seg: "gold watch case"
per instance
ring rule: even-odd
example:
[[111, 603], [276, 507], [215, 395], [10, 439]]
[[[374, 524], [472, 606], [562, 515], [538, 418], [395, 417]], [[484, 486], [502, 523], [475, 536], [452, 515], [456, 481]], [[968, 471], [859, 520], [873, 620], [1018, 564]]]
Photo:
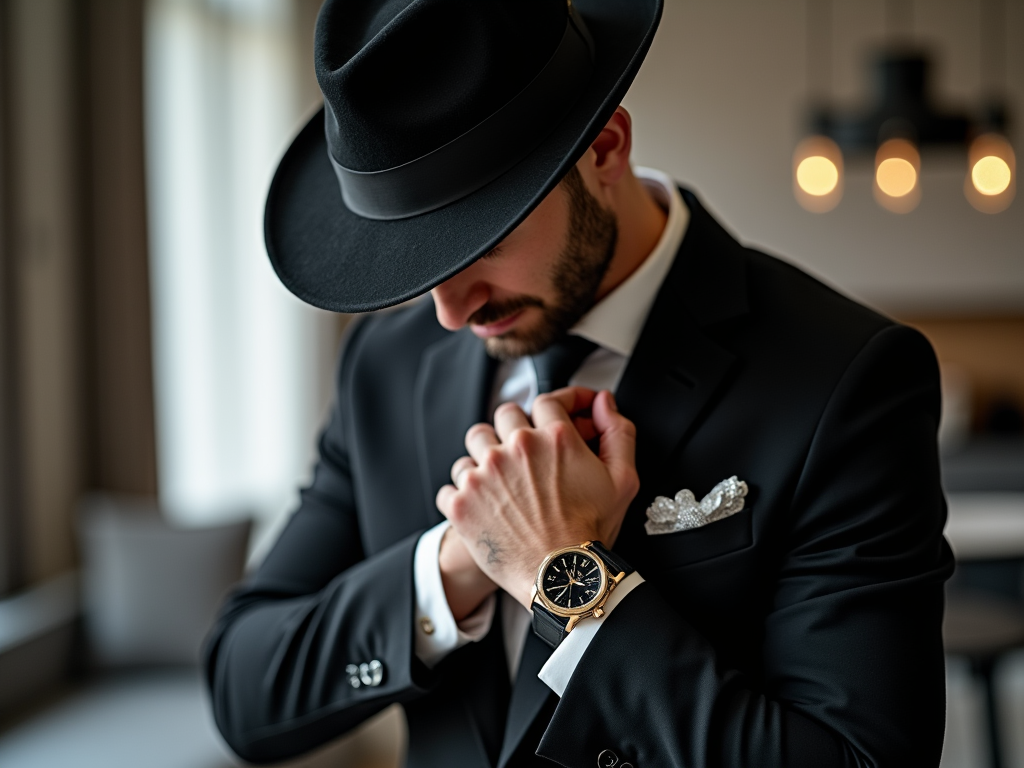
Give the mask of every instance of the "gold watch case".
[[[580, 545], [560, 548], [548, 554], [539, 567], [533, 589], [534, 601], [541, 603], [550, 613], [572, 619], [569, 629], [578, 621], [591, 615], [601, 616], [601, 608], [619, 579], [611, 575], [603, 559], [589, 548], [589, 541]], [[544, 594], [542, 580], [549, 565], [557, 558], [573, 553], [583, 555], [596, 563], [600, 569], [601, 581], [597, 596], [582, 606], [567, 608], [556, 605]]]

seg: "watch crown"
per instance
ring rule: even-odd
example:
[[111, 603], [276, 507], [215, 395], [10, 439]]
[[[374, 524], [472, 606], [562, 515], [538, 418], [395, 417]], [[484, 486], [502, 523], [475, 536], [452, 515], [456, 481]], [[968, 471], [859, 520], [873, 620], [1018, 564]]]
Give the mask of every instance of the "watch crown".
[[602, 608], [598, 607], [599, 608], [595, 608], [592, 615], [596, 618], [599, 618], [604, 615], [604, 612]]

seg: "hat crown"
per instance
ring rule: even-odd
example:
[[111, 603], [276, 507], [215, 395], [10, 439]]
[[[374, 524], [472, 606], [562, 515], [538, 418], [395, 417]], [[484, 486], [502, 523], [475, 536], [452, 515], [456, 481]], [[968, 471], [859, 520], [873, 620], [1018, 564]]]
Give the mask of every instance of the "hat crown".
[[335, 114], [329, 142], [335, 162], [354, 171], [379, 171], [403, 165], [441, 147], [474, 127], [516, 96], [542, 70], [561, 40], [567, 22], [566, 0], [327, 0], [318, 18], [315, 45], [315, 70], [328, 107]]

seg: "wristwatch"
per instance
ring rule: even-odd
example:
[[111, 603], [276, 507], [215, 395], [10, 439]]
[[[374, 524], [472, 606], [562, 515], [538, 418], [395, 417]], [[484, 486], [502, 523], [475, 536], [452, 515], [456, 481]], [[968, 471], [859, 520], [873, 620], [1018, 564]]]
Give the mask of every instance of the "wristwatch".
[[587, 541], [578, 546], [564, 547], [551, 552], [540, 565], [536, 581], [532, 590], [533, 630], [543, 640], [554, 649], [580, 620], [592, 616], [599, 618], [604, 612], [603, 607], [614, 589], [633, 569], [598, 542]]

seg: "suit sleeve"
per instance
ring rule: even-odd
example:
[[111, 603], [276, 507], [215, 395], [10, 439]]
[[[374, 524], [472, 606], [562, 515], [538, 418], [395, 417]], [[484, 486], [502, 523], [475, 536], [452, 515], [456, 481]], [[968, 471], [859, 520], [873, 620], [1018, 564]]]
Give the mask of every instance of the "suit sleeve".
[[647, 582], [623, 599], [591, 643], [560, 700], [537, 753], [570, 768], [589, 768], [605, 748], [636, 766], [831, 768], [841, 766], [938, 766], [941, 751], [945, 709], [944, 664], [941, 634], [943, 584], [952, 571], [952, 556], [943, 536], [945, 504], [940, 487], [936, 440], [939, 405], [938, 371], [930, 346], [917, 332], [891, 325], [871, 339], [849, 366], [824, 409], [792, 499], [788, 536], [764, 629], [763, 671], [758, 680], [719, 665], [713, 647]]
[[[363, 553], [349, 463], [344, 414], [348, 362], [359, 345], [365, 322], [350, 333], [338, 376], [338, 388], [333, 413], [319, 442], [319, 458], [311, 485], [301, 492], [301, 504], [260, 568], [226, 602], [206, 644], [205, 670], [217, 726], [232, 749], [251, 763], [273, 762], [307, 751], [341, 734], [392, 703], [423, 695], [428, 674], [413, 652], [413, 556], [418, 533], [367, 559]], [[353, 687], [347, 665], [382, 661], [385, 673], [379, 684]]]

